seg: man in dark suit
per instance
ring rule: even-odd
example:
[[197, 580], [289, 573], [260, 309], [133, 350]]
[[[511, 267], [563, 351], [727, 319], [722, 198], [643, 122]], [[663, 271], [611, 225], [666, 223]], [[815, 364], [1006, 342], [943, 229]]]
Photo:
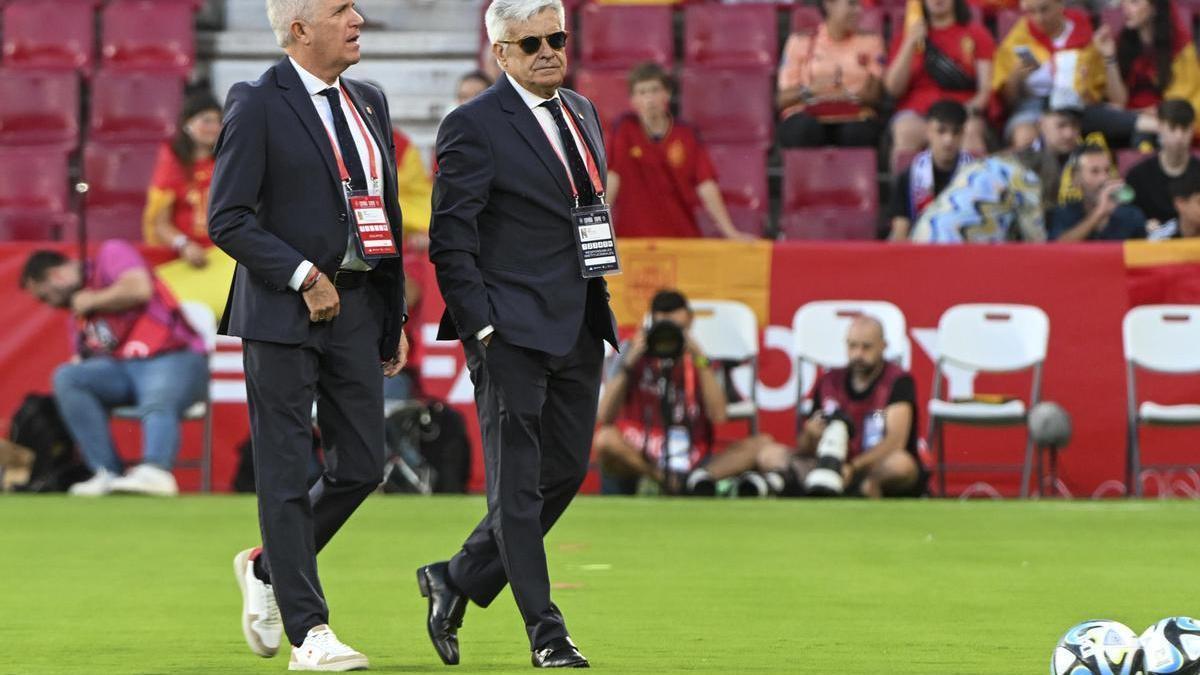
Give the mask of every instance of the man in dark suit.
[[473, 382], [486, 458], [488, 513], [452, 559], [418, 569], [419, 588], [429, 599], [428, 629], [435, 648], [446, 664], [459, 662], [457, 635], [468, 599], [485, 608], [509, 582], [528, 632], [535, 667], [586, 667], [588, 663], [571, 642], [562, 615], [551, 599], [543, 536], [564, 512], [586, 475], [597, 404], [604, 340], [616, 344], [615, 326], [603, 277], [584, 278], [575, 233], [574, 207], [601, 203], [606, 166], [596, 108], [584, 97], [561, 87], [566, 67], [562, 4], [556, 0], [495, 0], [485, 15], [493, 52], [505, 74], [494, 86], [448, 115], [439, 131], [430, 254], [447, 307], [438, 337], [462, 340]]
[[[381, 480], [384, 457], [383, 377], [398, 373], [406, 359], [404, 277], [399, 255], [401, 221], [387, 101], [377, 88], [339, 76], [359, 59], [358, 37], [363, 21], [349, 0], [314, 0], [310, 3], [267, 0], [268, 15], [281, 46], [289, 54], [254, 82], [237, 84], [229, 91], [211, 191], [210, 230], [213, 241], [238, 262], [221, 332], [242, 337], [263, 547], [238, 553], [234, 571], [243, 594], [243, 632], [253, 652], [272, 657], [280, 643], [280, 623], [293, 647], [290, 669], [330, 671], [367, 667], [367, 657], [339, 642], [328, 626], [328, 611], [317, 574], [316, 555]], [[312, 441], [311, 408], [319, 397], [317, 417], [331, 467], [309, 491], [305, 485]]]

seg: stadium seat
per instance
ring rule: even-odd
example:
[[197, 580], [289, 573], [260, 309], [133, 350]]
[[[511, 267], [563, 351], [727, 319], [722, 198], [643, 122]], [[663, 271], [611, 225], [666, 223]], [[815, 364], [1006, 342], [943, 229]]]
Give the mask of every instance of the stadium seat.
[[102, 11], [101, 52], [104, 65], [115, 68], [172, 72], [184, 77], [191, 72], [195, 57], [194, 8], [190, 2], [145, 0], [112, 0]]
[[685, 62], [690, 65], [724, 67], [754, 67], [773, 68], [778, 60], [779, 49], [775, 7], [765, 4], [746, 5], [695, 5], [687, 7], [684, 14], [685, 28], [684, 38]]
[[682, 118], [698, 129], [704, 141], [712, 143], [770, 143], [773, 137], [774, 103], [772, 75], [770, 71], [755, 69], [750, 70], [686, 67], [681, 74], [679, 98]]
[[758, 433], [758, 412], [756, 402], [758, 375], [759, 333], [757, 317], [750, 307], [738, 301], [696, 299], [689, 302], [695, 316], [689, 332], [705, 354], [719, 365], [729, 395], [726, 413], [727, 420], [746, 420], [753, 435]]
[[78, 224], [78, 217], [72, 213], [53, 213], [35, 210], [14, 210], [0, 209], [0, 242], [29, 241], [70, 240], [76, 236]]
[[591, 100], [596, 107], [606, 136], [611, 133], [613, 126], [619, 117], [630, 110], [630, 99], [627, 82], [627, 71], [608, 69], [585, 69], [576, 70], [574, 88]]
[[84, 176], [89, 185], [86, 201], [89, 231], [93, 218], [100, 210], [125, 208], [136, 210], [139, 214], [137, 220], [137, 232], [140, 239], [140, 212], [144, 207], [146, 194], [157, 156], [158, 145], [154, 143], [116, 144], [93, 142], [84, 147]]
[[579, 11], [580, 31], [579, 50], [581, 65], [588, 67], [628, 68], [645, 61], [655, 61], [668, 68], [674, 63], [674, 45], [672, 11], [671, 7], [655, 6], [601, 6], [588, 4]]
[[[1028, 412], [1040, 401], [1043, 363], [1046, 357], [1050, 326], [1048, 316], [1038, 307], [1023, 305], [964, 304], [951, 307], [940, 318], [937, 331], [938, 356], [935, 364], [932, 394], [927, 410], [929, 425], [927, 439], [937, 460], [938, 496], [946, 496], [946, 474], [949, 467], [946, 461], [943, 429], [946, 424], [981, 426], [1026, 426]], [[1032, 370], [1032, 384], [1029, 400], [1013, 399], [1002, 402], [974, 401], [961, 402], [943, 399], [943, 374], [947, 365], [977, 373], [1007, 373]], [[1028, 497], [1034, 458], [1034, 442], [1026, 427], [1026, 445], [1021, 477], [1020, 496]], [[1003, 471], [1015, 469], [1013, 465], [985, 465], [956, 463], [953, 468], [980, 471]]]
[[66, 152], [40, 147], [13, 147], [0, 150], [0, 209], [14, 211], [32, 211], [55, 214], [69, 211], [68, 190], [68, 157]]
[[104, 69], [97, 73], [93, 81], [91, 107], [90, 136], [91, 140], [131, 142], [164, 140], [172, 134], [182, 105], [183, 82], [173, 75], [131, 72]]
[[1107, 7], [1101, 10], [1099, 15], [1100, 19], [1100, 25], [1108, 27], [1114, 39], [1120, 34], [1124, 26], [1125, 21], [1122, 9], [1119, 7]]
[[1115, 151], [1117, 168], [1121, 176], [1126, 176], [1133, 167], [1150, 157], [1155, 156], [1151, 153], [1144, 153], [1135, 148], [1123, 148]]
[[0, 71], [0, 145], [54, 144], [68, 150], [75, 148], [78, 142], [80, 101], [78, 76], [73, 72], [52, 72], [7, 68]]
[[886, 345], [885, 358], [908, 370], [911, 365], [911, 343], [907, 334], [907, 322], [904, 314], [896, 305], [885, 301], [853, 300], [826, 300], [806, 303], [797, 310], [792, 320], [793, 350], [797, 360], [798, 406], [798, 425], [812, 413], [812, 401], [808, 394], [816, 383], [816, 378], [806, 379], [805, 374], [806, 365], [816, 369], [815, 374], [837, 368], [845, 367], [848, 360], [846, 342], [846, 335], [853, 318], [866, 314], [883, 323]]
[[819, 148], [788, 150], [784, 152], [784, 179], [781, 230], [785, 239], [871, 240], [875, 238], [878, 203], [875, 150], [867, 148]]
[[1000, 10], [996, 15], [997, 42], [1002, 41], [1008, 34], [1021, 17], [1021, 13], [1017, 10], [1009, 9]]
[[1128, 472], [1126, 487], [1128, 496], [1142, 497], [1145, 474], [1158, 469], [1178, 469], [1195, 467], [1164, 466], [1141, 463], [1140, 428], [1144, 425], [1167, 426], [1200, 426], [1200, 400], [1185, 404], [1161, 404], [1149, 400], [1139, 401], [1136, 377], [1138, 370], [1144, 370], [1174, 375], [1188, 375], [1200, 382], [1200, 305], [1148, 305], [1129, 309], [1123, 320], [1123, 340], [1127, 374]]
[[86, 74], [90, 72], [95, 45], [94, 32], [94, 8], [90, 2], [64, 2], [55, 3], [52, 16], [48, 14], [46, 4], [37, 2], [10, 2], [3, 7], [4, 40], [3, 45], [3, 65], [13, 68], [35, 68], [61, 70], [76, 70]]
[[[707, 150], [718, 174], [718, 183], [728, 211], [736, 229], [762, 237], [764, 232], [769, 208], [769, 199], [767, 175], [767, 158], [768, 146], [764, 144], [709, 144]], [[698, 212], [698, 220], [703, 233], [709, 237], [721, 236], [715, 224], [701, 208]]]

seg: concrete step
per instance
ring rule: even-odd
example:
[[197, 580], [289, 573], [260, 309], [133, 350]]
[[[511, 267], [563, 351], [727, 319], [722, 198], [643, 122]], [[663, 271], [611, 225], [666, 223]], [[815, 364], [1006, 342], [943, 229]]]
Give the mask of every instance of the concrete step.
[[[364, 0], [358, 3], [358, 9], [371, 24], [378, 24], [393, 30], [422, 31], [463, 30], [479, 31], [484, 0]], [[225, 0], [224, 15], [225, 27], [230, 30], [269, 30], [264, 0]]]

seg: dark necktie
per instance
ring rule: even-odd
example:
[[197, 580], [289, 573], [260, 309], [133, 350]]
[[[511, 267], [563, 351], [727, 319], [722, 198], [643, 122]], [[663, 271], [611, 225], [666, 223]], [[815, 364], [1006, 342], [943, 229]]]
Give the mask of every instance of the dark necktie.
[[327, 98], [332, 112], [338, 145], [341, 151], [342, 158], [350, 177], [350, 189], [357, 191], [367, 191], [367, 182], [363, 169], [362, 162], [341, 105], [339, 88], [332, 87], [320, 92]]
[[553, 117], [557, 127], [569, 169], [579, 195], [581, 205], [592, 205], [595, 200], [595, 192], [587, 168], [569, 128], [558, 99], [551, 99], [540, 105], [549, 110]]

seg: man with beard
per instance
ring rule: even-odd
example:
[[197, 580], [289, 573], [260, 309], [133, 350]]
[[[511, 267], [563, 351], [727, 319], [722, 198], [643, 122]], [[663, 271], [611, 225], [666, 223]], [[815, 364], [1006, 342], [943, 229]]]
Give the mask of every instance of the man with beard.
[[821, 464], [819, 447], [829, 442], [827, 434], [838, 420], [850, 432], [840, 470], [845, 494], [859, 494], [869, 498], [919, 496], [925, 492], [927, 477], [917, 455], [916, 397], [914, 379], [900, 367], [884, 359], [886, 343], [882, 324], [873, 317], [861, 315], [852, 322], [847, 333], [848, 367], [830, 370], [819, 378], [813, 390], [813, 412], [804, 425], [798, 440], [798, 450], [789, 454], [773, 444], [756, 453], [729, 452], [716, 455], [706, 469], [717, 480], [751, 470], [780, 474], [799, 485], [805, 485], [807, 475]]

